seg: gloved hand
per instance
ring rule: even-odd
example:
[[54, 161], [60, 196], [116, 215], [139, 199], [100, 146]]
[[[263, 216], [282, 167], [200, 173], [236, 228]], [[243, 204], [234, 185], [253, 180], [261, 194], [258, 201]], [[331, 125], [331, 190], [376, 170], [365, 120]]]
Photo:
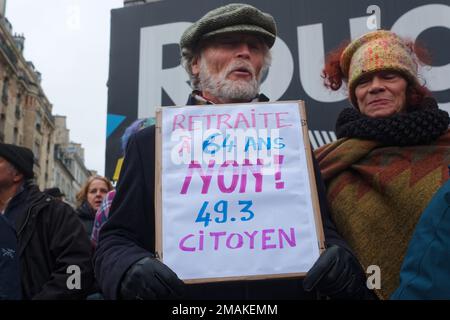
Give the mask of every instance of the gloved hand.
[[129, 268], [121, 282], [120, 289], [120, 298], [128, 300], [134, 300], [175, 299], [183, 297], [184, 284], [171, 269], [157, 259], [150, 257], [145, 257], [137, 262]]
[[304, 289], [309, 292], [316, 289], [320, 296], [327, 296], [333, 299], [375, 299], [376, 297], [372, 291], [367, 288], [366, 281], [366, 277], [357, 259], [347, 250], [337, 245], [333, 245], [324, 251], [305, 277], [303, 283]]

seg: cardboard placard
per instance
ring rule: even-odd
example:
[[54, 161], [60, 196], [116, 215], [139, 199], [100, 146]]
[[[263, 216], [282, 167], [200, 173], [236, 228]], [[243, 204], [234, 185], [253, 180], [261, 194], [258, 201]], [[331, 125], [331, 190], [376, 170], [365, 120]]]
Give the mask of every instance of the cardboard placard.
[[156, 250], [159, 258], [187, 283], [302, 276], [311, 268], [323, 248], [323, 235], [303, 101], [288, 102], [193, 106], [160, 108], [157, 113], [156, 198]]

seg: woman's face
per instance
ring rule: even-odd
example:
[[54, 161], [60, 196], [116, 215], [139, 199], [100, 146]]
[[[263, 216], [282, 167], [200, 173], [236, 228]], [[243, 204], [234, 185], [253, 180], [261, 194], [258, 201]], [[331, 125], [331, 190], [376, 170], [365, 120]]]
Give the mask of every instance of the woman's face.
[[104, 197], [108, 192], [108, 186], [103, 180], [95, 179], [90, 184], [88, 188], [87, 196], [87, 200], [90, 205], [94, 210], [98, 210], [98, 209], [101, 205], [102, 201]]
[[359, 80], [355, 90], [356, 97], [360, 112], [367, 116], [377, 118], [387, 117], [405, 110], [406, 108], [406, 94], [407, 82], [402, 76], [397, 73], [389, 71], [381, 71], [364, 76]]

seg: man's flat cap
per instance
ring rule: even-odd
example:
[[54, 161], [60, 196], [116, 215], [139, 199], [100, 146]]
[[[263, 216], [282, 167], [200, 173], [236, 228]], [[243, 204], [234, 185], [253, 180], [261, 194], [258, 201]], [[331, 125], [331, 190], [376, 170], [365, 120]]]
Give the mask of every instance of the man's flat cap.
[[230, 33], [248, 33], [262, 36], [262, 37], [270, 49], [273, 45], [277, 35], [275, 20], [270, 14], [265, 13], [254, 7], [247, 4], [233, 3], [215, 9], [210, 11], [187, 29], [183, 34], [180, 41], [180, 45], [182, 52], [186, 49], [191, 49], [195, 47], [200, 40], [219, 34]]
[[23, 174], [25, 179], [31, 179], [34, 175], [33, 170], [34, 156], [31, 150], [27, 148], [10, 144], [0, 143], [0, 156], [7, 160], [10, 163], [19, 171]]

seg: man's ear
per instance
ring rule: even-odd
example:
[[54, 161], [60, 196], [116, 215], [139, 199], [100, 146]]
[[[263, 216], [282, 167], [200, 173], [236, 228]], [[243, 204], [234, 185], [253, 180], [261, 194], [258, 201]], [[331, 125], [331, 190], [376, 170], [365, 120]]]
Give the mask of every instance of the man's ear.
[[193, 58], [191, 66], [191, 69], [192, 73], [194, 76], [198, 76], [200, 72], [200, 61], [201, 57], [200, 56], [196, 56], [198, 57]]
[[24, 175], [20, 172], [18, 170], [14, 170], [16, 171], [14, 174], [13, 181], [15, 182], [19, 182], [23, 180], [24, 180]]

